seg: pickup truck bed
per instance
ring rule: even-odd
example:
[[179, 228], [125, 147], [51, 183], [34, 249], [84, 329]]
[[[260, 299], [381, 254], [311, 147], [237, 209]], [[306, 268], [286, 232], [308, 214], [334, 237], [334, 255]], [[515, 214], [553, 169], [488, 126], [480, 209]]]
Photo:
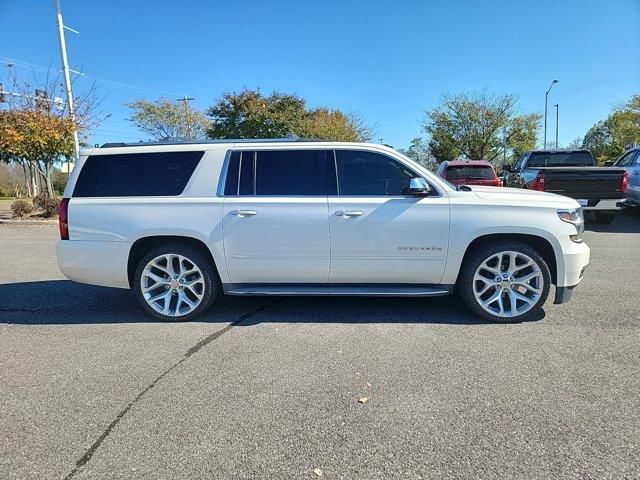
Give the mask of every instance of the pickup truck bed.
[[[581, 200], [588, 200], [588, 204], [584, 205], [584, 209], [615, 209], [615, 201], [625, 197], [625, 193], [619, 190], [625, 170], [621, 168], [609, 167], [543, 167], [531, 169], [544, 173], [545, 183], [545, 191], [562, 195]], [[613, 200], [605, 205], [600, 205], [599, 201], [604, 199]]]
[[555, 149], [557, 150], [538, 150], [524, 153], [513, 167], [509, 166], [506, 170], [506, 186], [539, 190], [574, 198], [582, 205], [583, 209], [596, 211], [596, 220], [608, 223], [613, 220], [613, 216], [616, 210], [620, 209], [618, 202], [625, 197], [625, 168], [611, 167], [597, 167], [592, 154], [587, 150]]

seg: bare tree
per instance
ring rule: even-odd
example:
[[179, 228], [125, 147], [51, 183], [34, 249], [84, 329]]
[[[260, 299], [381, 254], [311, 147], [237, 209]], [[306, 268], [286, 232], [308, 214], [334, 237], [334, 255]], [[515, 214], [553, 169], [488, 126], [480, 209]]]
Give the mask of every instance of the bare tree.
[[18, 77], [14, 69], [8, 66], [6, 76], [8, 82], [4, 87], [3, 101], [0, 105], [0, 161], [19, 164], [22, 168], [28, 193], [32, 197], [44, 190], [53, 197], [52, 173], [55, 164], [70, 159], [73, 155], [73, 130], [77, 131], [80, 139], [84, 142], [88, 131], [99, 124], [106, 117], [97, 110], [102, 100], [98, 99], [95, 83], [75, 97], [75, 118], [70, 120], [61, 82], [60, 74], [52, 75], [52, 68], [48, 70], [44, 80], [26, 80]]

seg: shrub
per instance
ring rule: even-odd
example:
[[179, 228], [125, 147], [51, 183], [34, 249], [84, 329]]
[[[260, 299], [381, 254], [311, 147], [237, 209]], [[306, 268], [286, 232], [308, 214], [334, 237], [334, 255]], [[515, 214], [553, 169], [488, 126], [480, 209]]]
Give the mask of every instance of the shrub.
[[42, 192], [33, 198], [33, 205], [37, 211], [41, 211], [43, 217], [48, 218], [55, 216], [58, 212], [60, 202], [57, 198], [49, 197], [46, 192]]
[[12, 211], [14, 218], [20, 218], [30, 214], [34, 211], [34, 207], [28, 200], [18, 199], [12, 203], [10, 207]]
[[43, 213], [43, 217], [48, 218], [52, 217], [58, 214], [60, 202], [58, 198], [46, 197], [42, 205], [41, 209]]
[[34, 208], [38, 211], [44, 211], [46, 202], [49, 197], [47, 193], [46, 192], [42, 192], [34, 197], [33, 200], [33, 204]]

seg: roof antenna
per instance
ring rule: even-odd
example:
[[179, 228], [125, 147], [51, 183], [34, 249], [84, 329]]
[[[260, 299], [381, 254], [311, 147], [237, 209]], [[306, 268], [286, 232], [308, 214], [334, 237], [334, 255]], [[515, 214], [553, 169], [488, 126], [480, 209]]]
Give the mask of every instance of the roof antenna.
[[297, 141], [301, 138], [299, 136], [293, 133], [289, 133], [284, 137], [287, 139], [289, 139], [293, 141]]

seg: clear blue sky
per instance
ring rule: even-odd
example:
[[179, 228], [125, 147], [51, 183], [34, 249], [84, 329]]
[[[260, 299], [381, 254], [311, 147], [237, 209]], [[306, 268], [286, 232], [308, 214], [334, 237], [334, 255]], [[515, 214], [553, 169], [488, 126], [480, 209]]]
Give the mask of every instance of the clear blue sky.
[[[90, 137], [92, 143], [145, 138], [129, 124], [123, 102], [142, 97], [154, 99], [163, 95], [159, 91], [196, 96], [195, 107], [205, 109], [223, 92], [258, 87], [267, 94], [275, 89], [303, 96], [311, 106], [321, 105], [354, 111], [376, 127], [376, 139], [404, 148], [412, 138], [421, 134], [420, 124], [424, 110], [436, 106], [443, 91], [457, 92], [488, 87], [492, 92], [519, 94], [521, 112], [544, 111], [544, 92], [553, 78], [561, 80], [550, 93], [549, 136], [555, 131], [552, 104], [560, 103], [560, 144], [566, 144], [607, 114], [612, 105], [640, 92], [640, 0], [436, 1], [271, 1], [61, 0], [65, 23], [81, 32], [80, 36], [66, 32], [71, 66], [99, 79], [153, 89], [144, 91], [98, 81], [104, 101], [100, 109], [113, 115]], [[60, 68], [53, 6], [51, 0], [0, 0], [0, 58]], [[16, 63], [20, 74], [40, 77], [44, 72]], [[78, 79], [78, 88], [84, 88], [92, 79]]]

